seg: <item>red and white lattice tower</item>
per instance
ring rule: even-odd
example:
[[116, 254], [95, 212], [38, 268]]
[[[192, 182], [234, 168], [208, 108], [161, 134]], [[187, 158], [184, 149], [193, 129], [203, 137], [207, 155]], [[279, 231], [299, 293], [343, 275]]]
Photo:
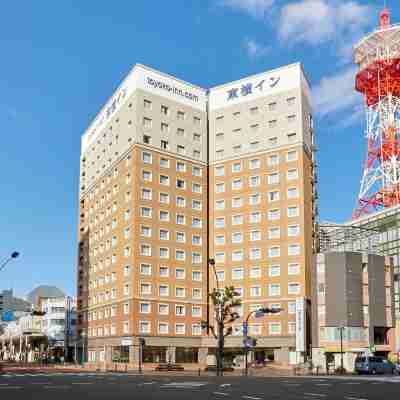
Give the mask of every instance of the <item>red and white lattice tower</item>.
[[357, 207], [352, 218], [357, 218], [370, 212], [400, 204], [400, 24], [391, 25], [389, 9], [385, 8], [380, 14], [380, 25], [378, 29], [361, 40], [354, 48], [354, 61], [360, 67], [356, 77], [355, 88], [365, 97], [366, 119], [367, 155], [362, 178]]

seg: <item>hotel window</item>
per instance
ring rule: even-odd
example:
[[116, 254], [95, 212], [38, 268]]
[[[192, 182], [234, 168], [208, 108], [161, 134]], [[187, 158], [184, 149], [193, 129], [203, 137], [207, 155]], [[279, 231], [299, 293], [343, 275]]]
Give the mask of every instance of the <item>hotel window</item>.
[[159, 199], [160, 203], [167, 204], [169, 204], [169, 194], [165, 193], [161, 193], [163, 192], [159, 193]]
[[180, 196], [177, 196], [176, 199], [176, 203], [177, 207], [184, 207], [186, 206], [186, 202], [184, 197]]
[[215, 227], [218, 228], [223, 228], [225, 225], [225, 218], [223, 217], [219, 217], [215, 219]]
[[197, 299], [201, 299], [202, 297], [201, 289], [199, 288], [193, 288], [192, 291], [192, 297]]
[[177, 179], [176, 182], [176, 188], [181, 189], [185, 189], [186, 185], [185, 181], [181, 179]]
[[298, 157], [297, 152], [296, 150], [292, 151], [287, 152], [287, 154], [286, 158], [288, 162], [292, 161], [296, 161]]
[[160, 221], [165, 221], [163, 222], [169, 221], [169, 212], [167, 211], [161, 210], [159, 213], [159, 217]]
[[243, 293], [244, 291], [242, 287], [235, 287], [234, 290], [236, 292], [236, 296], [241, 297], [239, 298], [243, 297]]
[[256, 187], [260, 185], [260, 176], [251, 176], [249, 179], [249, 186], [252, 187]]
[[200, 118], [195, 116], [193, 119], [193, 121], [194, 125], [199, 126], [201, 122], [201, 119]]
[[225, 200], [217, 200], [215, 204], [215, 206], [216, 210], [221, 210], [225, 209]]
[[176, 224], [179, 225], [185, 225], [185, 216], [181, 214], [176, 214]]
[[184, 261], [185, 259], [185, 251], [183, 250], [176, 250], [175, 253], [175, 259], [180, 261]]
[[298, 283], [288, 283], [288, 294], [300, 294], [300, 284]]
[[159, 183], [163, 185], [169, 185], [169, 177], [165, 175], [160, 175], [159, 178]]
[[259, 146], [260, 142], [258, 141], [253, 141], [255, 142], [250, 142], [250, 149], [252, 150], [256, 150]]
[[124, 255], [125, 257], [129, 257], [131, 254], [131, 248], [128, 246], [127, 245], [124, 249]]
[[147, 109], [151, 109], [152, 107], [152, 102], [149, 100], [144, 99], [144, 108]]
[[183, 268], [176, 268], [175, 271], [175, 278], [178, 279], [185, 279], [185, 269]]
[[298, 170], [296, 169], [289, 169], [287, 172], [287, 180], [293, 180], [298, 179]]
[[222, 165], [220, 166], [216, 166], [215, 169], [215, 176], [224, 176], [224, 166]]
[[286, 101], [288, 106], [293, 106], [295, 103], [295, 97], [289, 97], [291, 98], [287, 98]]
[[130, 286], [129, 284], [125, 284], [124, 286], [123, 293], [126, 297], [127, 296], [130, 294]]
[[192, 263], [195, 264], [201, 263], [201, 254], [196, 252], [193, 252], [192, 255]]
[[215, 253], [215, 259], [216, 263], [221, 263], [225, 261], [225, 253], [223, 252], [219, 252]]
[[272, 227], [268, 229], [268, 239], [279, 239], [280, 237], [280, 228], [278, 227]]
[[185, 112], [178, 110], [177, 113], [177, 119], [180, 120], [184, 120], [185, 118]]
[[140, 290], [141, 294], [146, 294], [144, 295], [151, 294], [151, 284], [149, 283], [141, 283], [140, 286]]
[[244, 252], [241, 248], [240, 250], [236, 250], [232, 251], [232, 261], [242, 261], [244, 257]]
[[176, 241], [182, 243], [186, 242], [185, 241], [185, 233], [183, 232], [176, 232]]
[[195, 317], [201, 317], [201, 308], [202, 307], [193, 305], [192, 308], [192, 316]]
[[140, 254], [144, 256], [151, 256], [151, 246], [146, 244], [141, 244], [140, 247]]
[[169, 145], [167, 140], [162, 140], [161, 139], [160, 144], [161, 149], [167, 150], [169, 149]]
[[256, 169], [260, 168], [261, 163], [260, 159], [253, 159], [249, 161], [249, 169]]
[[273, 221], [271, 220], [276, 220], [280, 219], [280, 210], [278, 209], [268, 210], [268, 220]]
[[[123, 333], [125, 334], [129, 333], [129, 323], [128, 321], [124, 321], [123, 324]], [[103, 356], [104, 358], [104, 355]]]
[[272, 265], [269, 267], [269, 271], [268, 275], [271, 277], [275, 277], [280, 276], [280, 266], [278, 265]]
[[152, 198], [152, 193], [151, 189], [143, 188], [141, 192], [141, 196], [142, 200], [151, 200]]
[[147, 237], [151, 237], [151, 228], [147, 226], [141, 225], [140, 228], [140, 232], [141, 236]]
[[163, 266], [163, 265], [159, 267], [159, 271], [160, 277], [169, 277], [169, 270], [168, 266]]
[[218, 116], [216, 118], [216, 123], [220, 123], [223, 122], [224, 116], [222, 115]]
[[297, 138], [297, 137], [296, 133], [290, 133], [286, 136], [288, 137], [288, 142], [291, 143], [295, 142]]
[[276, 120], [272, 120], [268, 121], [268, 124], [269, 128], [275, 128], [277, 125], [277, 120], [275, 119]]
[[216, 273], [218, 282], [221, 282], [225, 280], [225, 272], [223, 271], [217, 271]]
[[234, 190], [238, 190], [242, 188], [242, 179], [240, 178], [238, 179], [234, 179], [232, 183], [232, 189]]
[[181, 137], [184, 136], [184, 129], [180, 128], [178, 128], [177, 131], [176, 135]]
[[300, 233], [300, 226], [298, 225], [289, 225], [288, 228], [288, 235], [289, 237], [298, 236]]
[[201, 193], [201, 185], [196, 183], [192, 183], [192, 192], [195, 193]]
[[185, 324], [183, 323], [176, 323], [175, 326], [175, 334], [179, 334], [184, 335], [185, 333]]
[[158, 314], [163, 315], [168, 315], [169, 313], [169, 305], [167, 304], [159, 303], [158, 306]]
[[243, 219], [244, 221], [243, 215], [239, 214], [240, 215], [236, 215], [232, 216], [232, 225], [239, 225], [243, 224]]
[[151, 326], [149, 321], [139, 321], [139, 332], [145, 334], [150, 333]]
[[164, 322], [158, 322], [158, 333], [161, 334], [168, 334], [169, 328], [169, 327], [168, 323]]
[[291, 334], [295, 334], [296, 332], [296, 322], [288, 322], [288, 333]]
[[169, 289], [168, 285], [164, 284], [160, 284], [159, 287], [159, 296], [165, 297], [169, 296]]
[[146, 152], [142, 152], [142, 159], [143, 163], [147, 164], [151, 164], [152, 162], [152, 157], [151, 153]]
[[192, 176], [200, 177], [202, 175], [202, 171], [200, 167], [194, 166], [192, 166]]
[[117, 237], [115, 236], [113, 236], [111, 242], [111, 246], [114, 247], [117, 245]]
[[281, 334], [281, 323], [274, 322], [270, 322], [272, 323], [269, 323], [269, 334], [273, 335], [277, 335]]
[[222, 132], [218, 132], [216, 135], [216, 140], [218, 141], [222, 141], [224, 138], [224, 133]]
[[169, 129], [169, 125], [166, 123], [161, 122], [161, 132], [164, 133], [168, 133]]
[[181, 145], [177, 145], [177, 153], [180, 154], [184, 154], [185, 152], [185, 146]]
[[125, 277], [130, 275], [131, 269], [132, 268], [128, 265], [124, 266], [124, 275]]
[[175, 297], [185, 297], [185, 288], [180, 287], [176, 287], [175, 290]]
[[[243, 268], [236, 268], [232, 270], [232, 279], [235, 280], [242, 280], [244, 277], [244, 272]], [[237, 290], [237, 288], [234, 289]]]
[[287, 191], [287, 198], [290, 199], [297, 198], [299, 194], [298, 193], [298, 189], [296, 188], [288, 188]]
[[287, 120], [290, 124], [291, 123], [295, 122], [296, 118], [296, 115], [291, 115], [287, 116]]
[[160, 247], [159, 250], [159, 257], [161, 258], [168, 259], [169, 257], [169, 248], [164, 247]]
[[185, 306], [183, 305], [175, 305], [175, 315], [178, 316], [185, 316]]
[[255, 106], [250, 108], [250, 113], [251, 115], [255, 115], [258, 114], [259, 109], [257, 108], [259, 107]]
[[202, 220], [201, 219], [196, 217], [192, 217], [192, 227], [195, 228], [201, 228], [202, 224]]
[[261, 240], [261, 231], [255, 230], [257, 231], [251, 231], [250, 234], [250, 241], [257, 241]]
[[288, 266], [288, 275], [296, 275], [300, 273], [300, 264], [296, 263], [290, 263]]
[[268, 193], [268, 200], [269, 202], [278, 201], [280, 199], [280, 195], [279, 191], [272, 191]]
[[176, 171], [181, 172], [186, 172], [186, 164], [182, 162], [178, 161], [177, 160], [176, 167]]
[[273, 246], [268, 249], [268, 253], [269, 257], [280, 257], [280, 247], [278, 246]]
[[250, 289], [250, 296], [253, 297], [257, 297], [261, 296], [261, 287], [259, 286], [252, 286]]
[[238, 198], [233, 198], [232, 201], [232, 208], [239, 208], [243, 206], [243, 198], [241, 197], [236, 197]]
[[232, 171], [233, 173], [237, 173], [241, 171], [242, 168], [241, 163], [242, 162], [237, 162], [232, 164]]
[[242, 147], [240, 144], [238, 145], [234, 145], [233, 148], [233, 152], [235, 153], [239, 153], [241, 151]]
[[261, 195], [257, 193], [258, 194], [253, 194], [249, 196], [249, 204], [252, 205], [256, 205], [260, 203], [261, 201]]
[[202, 243], [202, 239], [200, 235], [192, 235], [192, 245], [201, 245]]
[[145, 275], [151, 275], [151, 265], [149, 264], [141, 263], [140, 266], [140, 274]]
[[236, 244], [244, 242], [243, 241], [243, 233], [241, 232], [234, 232], [236, 233], [232, 233], [232, 243]]
[[273, 173], [268, 175], [268, 184], [278, 184], [279, 182], [279, 173]]
[[146, 181], [151, 182], [152, 180], [152, 173], [149, 171], [143, 170], [142, 173], [142, 177], [143, 181]]
[[163, 168], [169, 168], [169, 159], [164, 158], [160, 158], [160, 167]]
[[215, 244], [217, 245], [221, 245], [225, 244], [225, 236], [223, 235], [216, 235], [215, 238]]
[[150, 129], [152, 126], [152, 120], [149, 118], [144, 117], [143, 120], [143, 124], [144, 128]]
[[201, 135], [197, 133], [193, 133], [193, 141], [200, 142], [201, 138]]
[[267, 160], [268, 166], [275, 166], [279, 164], [279, 156], [276, 154], [272, 155], [271, 154], [268, 158], [268, 162]]
[[160, 229], [159, 234], [160, 241], [161, 240], [169, 240], [169, 231], [164, 229]]
[[297, 217], [299, 214], [299, 208], [296, 206], [290, 206], [289, 208], [288, 206], [287, 213], [288, 217]]
[[192, 280], [195, 281], [201, 281], [201, 272], [199, 271], [192, 271]]
[[261, 268], [257, 266], [253, 267], [251, 267], [250, 272], [250, 278], [261, 278]]
[[261, 222], [261, 213], [259, 212], [254, 212], [250, 213], [249, 219], [249, 223], [257, 223]]
[[202, 208], [201, 201], [197, 200], [192, 200], [192, 209], [197, 210], [201, 210]]
[[259, 248], [252, 248], [251, 247], [249, 256], [250, 260], [257, 260], [261, 258], [261, 249]]
[[277, 107], [277, 103], [276, 102], [272, 102], [268, 104], [268, 107], [269, 111], [275, 111]]
[[300, 255], [300, 245], [298, 244], [290, 244], [288, 247], [288, 255], [291, 256]]
[[280, 294], [280, 284], [269, 284], [269, 296], [279, 296]]

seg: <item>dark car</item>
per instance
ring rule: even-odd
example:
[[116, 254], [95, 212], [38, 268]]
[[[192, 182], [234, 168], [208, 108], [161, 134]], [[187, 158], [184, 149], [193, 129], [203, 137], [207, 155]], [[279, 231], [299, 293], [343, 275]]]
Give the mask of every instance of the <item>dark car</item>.
[[355, 372], [359, 374], [394, 374], [396, 368], [394, 364], [388, 360], [382, 357], [374, 356], [361, 356], [356, 358], [355, 363]]

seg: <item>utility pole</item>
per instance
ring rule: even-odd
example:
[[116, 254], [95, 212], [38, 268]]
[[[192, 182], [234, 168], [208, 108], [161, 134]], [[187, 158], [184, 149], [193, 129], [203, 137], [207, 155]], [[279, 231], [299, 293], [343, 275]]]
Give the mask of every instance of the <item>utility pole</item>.
[[340, 335], [340, 344], [341, 362], [341, 372], [339, 373], [343, 374], [344, 368], [343, 350], [343, 333], [344, 327], [342, 326], [339, 327]]

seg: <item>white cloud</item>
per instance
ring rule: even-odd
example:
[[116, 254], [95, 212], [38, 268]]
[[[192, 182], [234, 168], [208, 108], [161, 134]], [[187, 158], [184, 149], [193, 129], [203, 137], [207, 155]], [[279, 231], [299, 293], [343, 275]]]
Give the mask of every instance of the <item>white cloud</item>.
[[273, 4], [275, 0], [220, 0], [220, 4], [227, 7], [248, 13], [250, 15], [255, 18], [260, 19], [264, 18], [266, 13], [270, 8]]
[[328, 42], [335, 42], [338, 47], [338, 53], [342, 56], [348, 56], [349, 52], [349, 43], [354, 43], [371, 23], [371, 19], [374, 14], [370, 6], [361, 4], [355, 0], [301, 0], [294, 3], [290, 3], [281, 9], [278, 31], [279, 38], [292, 43], [299, 42], [305, 42], [313, 45], [317, 45]]
[[341, 71], [337, 74], [325, 77], [322, 78], [319, 83], [312, 91], [313, 105], [315, 112], [322, 117], [324, 116], [342, 111], [359, 107], [362, 102], [362, 95], [355, 90], [354, 85], [355, 76], [357, 71], [355, 67], [351, 67]]
[[266, 46], [252, 39], [246, 38], [243, 42], [243, 46], [246, 52], [251, 59], [253, 59], [261, 57], [265, 55], [269, 52], [269, 48]]

